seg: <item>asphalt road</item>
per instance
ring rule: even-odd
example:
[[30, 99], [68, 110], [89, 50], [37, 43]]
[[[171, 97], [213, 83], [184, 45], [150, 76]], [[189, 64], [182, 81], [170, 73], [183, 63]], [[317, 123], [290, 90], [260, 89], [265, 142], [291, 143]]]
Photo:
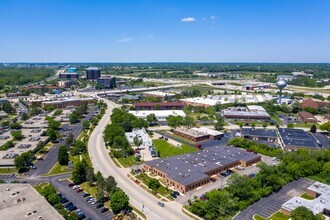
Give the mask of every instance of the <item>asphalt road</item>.
[[100, 171], [105, 178], [111, 175], [115, 178], [118, 183], [118, 186], [126, 192], [130, 199], [130, 203], [135, 207], [141, 211], [146, 215], [148, 219], [191, 219], [181, 211], [182, 205], [174, 201], [165, 203], [165, 207], [160, 207], [157, 203], [159, 200], [155, 197], [147, 192], [143, 190], [137, 185], [127, 178], [127, 175], [130, 171], [130, 169], [124, 168], [118, 168], [113, 162], [109, 156], [103, 140], [103, 131], [105, 127], [110, 121], [110, 116], [112, 112], [113, 108], [115, 108], [116, 104], [108, 100], [104, 99], [108, 106], [106, 113], [100, 121], [89, 138], [88, 147], [89, 154], [95, 170], [95, 172]]
[[299, 196], [301, 194], [305, 191], [307, 187], [314, 183], [314, 181], [307, 179], [303, 178], [298, 180], [290, 182], [290, 183], [282, 187], [282, 188], [279, 192], [273, 193], [267, 197], [265, 197], [256, 202], [238, 214], [233, 220], [252, 220], [255, 213], [265, 218], [269, 217], [281, 208], [282, 204], [283, 204], [295, 196]]

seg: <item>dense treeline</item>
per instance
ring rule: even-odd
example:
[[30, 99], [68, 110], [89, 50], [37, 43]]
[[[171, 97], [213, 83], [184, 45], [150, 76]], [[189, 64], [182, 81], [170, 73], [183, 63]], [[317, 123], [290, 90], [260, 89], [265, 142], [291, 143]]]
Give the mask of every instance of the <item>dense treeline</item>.
[[194, 213], [206, 219], [226, 219], [230, 216], [234, 215], [237, 211], [244, 209], [261, 198], [281, 189], [281, 187], [290, 182], [297, 179], [314, 175], [316, 175], [325, 182], [330, 183], [330, 149], [315, 151], [304, 149], [300, 149], [295, 152], [288, 152], [282, 155], [279, 165], [268, 166], [262, 162], [257, 166], [261, 169], [260, 170], [256, 177], [251, 179], [244, 175], [238, 175], [234, 174], [229, 180], [228, 187], [224, 188], [220, 191], [214, 190], [206, 194], [207, 201], [198, 200], [193, 202], [192, 201], [189, 209]]
[[117, 108], [112, 111], [111, 120], [112, 124], [107, 125], [104, 131], [104, 140], [106, 144], [110, 146], [112, 155], [117, 158], [129, 156], [133, 154], [133, 150], [129, 144], [125, 136], [125, 132], [131, 132], [135, 128], [148, 128], [148, 124], [145, 120], [137, 118], [137, 117], [121, 109]]
[[22, 85], [26, 84], [39, 82], [53, 75], [55, 70], [47, 68], [27, 67], [20, 68], [10, 67], [0, 67], [0, 89], [1, 89], [5, 86], [9, 86]]

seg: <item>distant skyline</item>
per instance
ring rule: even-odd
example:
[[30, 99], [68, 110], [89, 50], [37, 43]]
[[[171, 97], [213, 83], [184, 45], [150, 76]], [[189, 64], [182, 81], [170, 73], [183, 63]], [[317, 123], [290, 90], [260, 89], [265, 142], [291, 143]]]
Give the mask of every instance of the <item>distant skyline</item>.
[[104, 0], [0, 0], [0, 62], [108, 62], [112, 63], [125, 62], [215, 62], [224, 63], [228, 62], [287, 63], [297, 62], [302, 63], [330, 63], [330, 0], [301, 0], [297, 1], [287, 0], [191, 0], [187, 1], [179, 0], [122, 0], [118, 1]]

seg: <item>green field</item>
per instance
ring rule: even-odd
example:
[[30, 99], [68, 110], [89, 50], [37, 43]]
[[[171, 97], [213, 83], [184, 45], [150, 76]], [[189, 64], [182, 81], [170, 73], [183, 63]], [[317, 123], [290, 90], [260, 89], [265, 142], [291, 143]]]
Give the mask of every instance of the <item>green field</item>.
[[290, 219], [290, 216], [286, 215], [279, 211], [275, 213], [275, 214], [268, 218], [270, 220], [286, 220]]
[[182, 154], [195, 152], [199, 151], [198, 149], [193, 147], [182, 144], [181, 147], [176, 147], [170, 144], [165, 140], [153, 140], [153, 144], [156, 150], [160, 152], [160, 156], [161, 158], [173, 156]]
[[43, 182], [38, 185], [34, 186], [34, 187], [41, 195], [41, 192], [44, 186], [48, 185], [50, 183], [44, 182]]
[[0, 168], [0, 174], [6, 174], [15, 173], [16, 169], [14, 168]]
[[119, 163], [124, 167], [130, 167], [138, 164], [135, 159], [135, 157], [136, 156], [132, 155], [128, 157], [123, 158], [125, 157], [120, 158], [116, 158]]
[[305, 193], [300, 196], [301, 197], [307, 200], [314, 200], [314, 197], [310, 196]]
[[[48, 174], [42, 176], [44, 176], [55, 175], [65, 173], [71, 172], [72, 170], [73, 169], [69, 169], [67, 165], [61, 165], [57, 162], [53, 168], [52, 168]], [[80, 162], [80, 155], [72, 156], [70, 155], [69, 159], [73, 162], [73, 167], [79, 160]]]

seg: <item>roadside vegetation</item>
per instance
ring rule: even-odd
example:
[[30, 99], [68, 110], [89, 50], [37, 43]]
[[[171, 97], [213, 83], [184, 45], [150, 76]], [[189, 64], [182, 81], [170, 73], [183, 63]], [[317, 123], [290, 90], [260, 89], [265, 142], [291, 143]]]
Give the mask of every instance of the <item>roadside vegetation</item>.
[[286, 184], [301, 177], [318, 176], [330, 176], [330, 149], [315, 151], [304, 149], [299, 149], [295, 152], [287, 152], [280, 156], [281, 162], [276, 166], [268, 166], [262, 162], [257, 165], [260, 169], [255, 178], [250, 179], [245, 175], [233, 175], [228, 182], [228, 186], [220, 191], [214, 189], [206, 194], [206, 201], [199, 200], [193, 201], [189, 201], [190, 205], [189, 210], [200, 217], [207, 219], [225, 219], [237, 212], [246, 208], [261, 198], [279, 190]]
[[153, 144], [156, 150], [156, 153], [162, 158], [171, 157], [169, 156], [174, 156], [182, 154], [195, 152], [199, 151], [197, 148], [182, 144], [180, 145], [182, 146], [174, 146], [170, 144], [165, 140], [153, 140]]

